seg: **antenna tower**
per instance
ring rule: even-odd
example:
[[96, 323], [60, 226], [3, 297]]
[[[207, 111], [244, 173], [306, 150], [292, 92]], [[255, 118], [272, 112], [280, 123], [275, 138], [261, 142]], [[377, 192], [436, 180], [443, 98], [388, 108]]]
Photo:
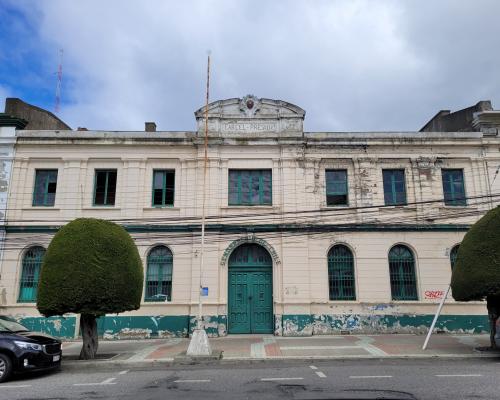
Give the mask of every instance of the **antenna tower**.
[[61, 84], [62, 82], [62, 67], [63, 53], [63, 49], [60, 49], [59, 52], [60, 58], [57, 73], [57, 80], [55, 96], [55, 105], [54, 109], [55, 113], [59, 113], [60, 109]]

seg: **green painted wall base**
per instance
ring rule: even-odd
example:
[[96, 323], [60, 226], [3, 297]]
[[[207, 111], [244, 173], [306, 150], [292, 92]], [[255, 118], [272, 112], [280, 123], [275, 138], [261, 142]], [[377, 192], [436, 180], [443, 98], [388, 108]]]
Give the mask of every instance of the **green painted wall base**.
[[[338, 334], [342, 332], [371, 334], [394, 333], [409, 333], [420, 334], [427, 333], [435, 315], [359, 315], [355, 314], [341, 315], [275, 315], [275, 334], [281, 336], [305, 336], [331, 334]], [[436, 329], [451, 333], [484, 333], [489, 332], [489, 321], [487, 315], [441, 315], [437, 321]]]
[[[346, 333], [361, 334], [394, 333], [413, 333], [420, 334], [427, 333], [434, 315], [360, 315], [356, 314], [340, 315], [319, 315], [295, 314], [293, 315], [275, 315], [275, 336], [305, 336]], [[171, 316], [122, 316], [118, 315], [101, 317], [98, 321], [98, 330], [99, 336], [105, 339], [138, 339], [180, 337], [187, 337], [196, 327], [196, 317], [187, 315]], [[76, 319], [74, 315], [66, 318], [58, 317], [26, 317], [18, 320], [31, 330], [44, 332], [60, 338], [71, 339], [75, 337]], [[489, 322], [486, 315], [442, 315], [438, 320], [436, 329], [451, 333], [489, 333]], [[204, 316], [203, 325], [210, 337], [226, 336], [227, 332], [227, 318], [225, 314], [215, 316]]]
[[50, 317], [46, 318], [40, 317], [26, 317], [17, 320], [29, 329], [33, 331], [38, 331], [42, 332], [47, 333], [56, 337], [67, 338], [73, 338], [75, 330], [76, 323], [76, 319], [73, 315], [72, 317]]

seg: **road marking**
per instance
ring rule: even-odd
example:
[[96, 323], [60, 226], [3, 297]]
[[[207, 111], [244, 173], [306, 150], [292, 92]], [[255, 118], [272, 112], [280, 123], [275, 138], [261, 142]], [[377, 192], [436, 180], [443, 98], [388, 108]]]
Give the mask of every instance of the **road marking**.
[[480, 377], [483, 375], [479, 374], [449, 374], [445, 375], [434, 375], [437, 377]]
[[211, 380], [209, 379], [201, 379], [197, 380], [193, 379], [194, 380], [176, 380], [172, 382], [177, 383], [198, 383], [211, 382]]
[[363, 347], [357, 346], [280, 346], [281, 351], [282, 350], [328, 350], [347, 349], [360, 349]]
[[98, 383], [77, 383], [72, 385], [75, 386], [85, 386], [102, 385], [112, 385], [116, 384], [116, 382], [112, 382], [117, 378], [110, 378]]
[[349, 376], [349, 378], [354, 379], [365, 379], [363, 378], [369, 379], [386, 378], [391, 378], [394, 376], [387, 375], [383, 375], [385, 376], [379, 375], [381, 376]]
[[321, 378], [326, 378], [326, 376], [323, 372], [319, 371], [314, 372]]
[[309, 367], [314, 370], [317, 370], [318, 368], [316, 366], [312, 365]]
[[290, 380], [302, 380], [305, 378], [301, 377], [285, 377], [281, 378], [261, 378], [261, 381], [273, 381]]
[[20, 388], [31, 387], [31, 385], [0, 385], [0, 389], [5, 388]]
[[119, 375], [123, 375], [129, 372], [129, 370], [126, 370], [119, 372]]

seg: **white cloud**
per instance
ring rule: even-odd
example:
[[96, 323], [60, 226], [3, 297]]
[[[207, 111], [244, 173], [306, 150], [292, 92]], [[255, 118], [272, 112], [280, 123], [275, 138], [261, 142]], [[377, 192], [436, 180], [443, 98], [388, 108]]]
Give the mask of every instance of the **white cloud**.
[[212, 50], [212, 100], [254, 94], [261, 97], [278, 98], [294, 103], [306, 109], [306, 128], [310, 130], [417, 130], [440, 108], [465, 107], [481, 99], [491, 99], [500, 105], [498, 75], [495, 71], [500, 55], [496, 50], [500, 24], [494, 23], [500, 4], [485, 0], [463, 7], [454, 2], [332, 1], [301, 2], [231, 1], [211, 1], [199, 0], [176, 2], [157, 1], [137, 2], [119, 0], [75, 2], [57, 1], [38, 3], [42, 22], [39, 33], [54, 56], [58, 47], [64, 48], [63, 108], [60, 116], [71, 125], [97, 129], [142, 130], [144, 121], [156, 121], [160, 130], [194, 130], [193, 111], [204, 104], [206, 50]]

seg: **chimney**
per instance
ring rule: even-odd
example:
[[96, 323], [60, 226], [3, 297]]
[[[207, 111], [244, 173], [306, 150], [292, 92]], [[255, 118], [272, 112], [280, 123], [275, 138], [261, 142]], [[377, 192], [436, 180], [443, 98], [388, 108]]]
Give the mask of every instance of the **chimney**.
[[156, 132], [156, 123], [154, 122], [145, 122], [145, 131], [148, 132]]

